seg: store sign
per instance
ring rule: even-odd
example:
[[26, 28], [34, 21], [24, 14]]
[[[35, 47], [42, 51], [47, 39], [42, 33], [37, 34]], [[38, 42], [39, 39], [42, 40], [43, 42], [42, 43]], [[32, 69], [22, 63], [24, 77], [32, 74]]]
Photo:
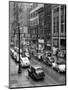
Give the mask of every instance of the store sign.
[[44, 40], [42, 39], [38, 39], [39, 44], [40, 43], [44, 43]]

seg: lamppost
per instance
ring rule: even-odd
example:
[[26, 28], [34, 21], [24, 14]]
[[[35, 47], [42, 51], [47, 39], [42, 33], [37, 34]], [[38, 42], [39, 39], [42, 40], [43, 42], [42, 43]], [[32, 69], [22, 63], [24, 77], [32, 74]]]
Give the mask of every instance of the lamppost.
[[17, 3], [17, 8], [16, 6], [17, 12], [17, 22], [18, 32], [18, 36], [19, 48], [19, 64], [18, 73], [20, 74], [21, 73], [21, 69], [20, 58], [20, 29], [19, 16], [19, 12], [18, 1]]
[[18, 31], [19, 43], [19, 64], [18, 73], [21, 73], [21, 69], [20, 58], [20, 23], [18, 23]]

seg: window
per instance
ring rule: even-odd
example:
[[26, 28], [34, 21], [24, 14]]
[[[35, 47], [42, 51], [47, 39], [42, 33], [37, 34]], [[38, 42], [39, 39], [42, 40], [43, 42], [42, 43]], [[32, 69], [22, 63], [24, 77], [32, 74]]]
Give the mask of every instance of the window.
[[58, 39], [54, 39], [53, 42], [53, 46], [58, 47], [59, 45], [59, 40]]
[[58, 8], [54, 9], [54, 13], [59, 12], [59, 6]]
[[61, 15], [64, 15], [64, 5], [62, 5], [61, 8]]
[[65, 32], [64, 31], [64, 24], [62, 22], [61, 27], [61, 33]]
[[61, 7], [61, 33], [64, 33], [65, 31], [65, 6], [63, 4]]
[[53, 24], [54, 22], [53, 26], [54, 24], [54, 30], [53, 28], [54, 32], [54, 33], [58, 33], [59, 29], [59, 16], [55, 17], [54, 16], [54, 20]]
[[61, 49], [64, 50], [66, 49], [66, 39], [61, 39], [60, 41]]

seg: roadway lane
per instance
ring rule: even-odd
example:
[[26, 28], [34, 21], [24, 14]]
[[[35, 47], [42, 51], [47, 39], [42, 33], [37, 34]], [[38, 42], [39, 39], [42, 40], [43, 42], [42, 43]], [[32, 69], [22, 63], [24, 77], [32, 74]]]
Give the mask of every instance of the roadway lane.
[[10, 88], [21, 87], [26, 87], [39, 86], [43, 86], [54, 85], [65, 84], [65, 75], [62, 75], [55, 71], [51, 68], [43, 64], [42, 64], [38, 61], [33, 58], [30, 60], [31, 65], [41, 65], [43, 68], [45, 73], [45, 77], [44, 80], [39, 81], [35, 81], [30, 77], [28, 75], [27, 69], [29, 68], [24, 68], [22, 69], [22, 73], [20, 75], [16, 72], [18, 72], [18, 65], [15, 63], [13, 59], [10, 59], [10, 81], [9, 85], [10, 83]]
[[[48, 83], [48, 85], [54, 85], [55, 84], [55, 85], [59, 85], [60, 84], [61, 85], [61, 84], [65, 84], [65, 74], [60, 74], [60, 73], [58, 73], [57, 71], [54, 70], [50, 67], [38, 61], [38, 60], [35, 60], [33, 57], [31, 61], [31, 64], [37, 64], [38, 65], [38, 64], [41, 65], [43, 68], [45, 73], [45, 79], [46, 77], [49, 77], [47, 78], [47, 83]], [[48, 83], [48, 78], [49, 78], [49, 83]], [[53, 81], [50, 83], [50, 81]], [[52, 83], [52, 82], [54, 82]]]

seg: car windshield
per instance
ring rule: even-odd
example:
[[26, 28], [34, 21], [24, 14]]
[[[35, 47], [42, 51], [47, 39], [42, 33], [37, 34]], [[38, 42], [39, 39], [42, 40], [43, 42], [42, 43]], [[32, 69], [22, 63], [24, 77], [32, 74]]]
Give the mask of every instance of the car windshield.
[[24, 62], [29, 60], [28, 59], [27, 57], [23, 57], [22, 59]]
[[53, 62], [54, 62], [54, 58], [51, 58], [50, 61]]
[[37, 67], [36, 72], [42, 72], [43, 71], [42, 68], [38, 68]]

